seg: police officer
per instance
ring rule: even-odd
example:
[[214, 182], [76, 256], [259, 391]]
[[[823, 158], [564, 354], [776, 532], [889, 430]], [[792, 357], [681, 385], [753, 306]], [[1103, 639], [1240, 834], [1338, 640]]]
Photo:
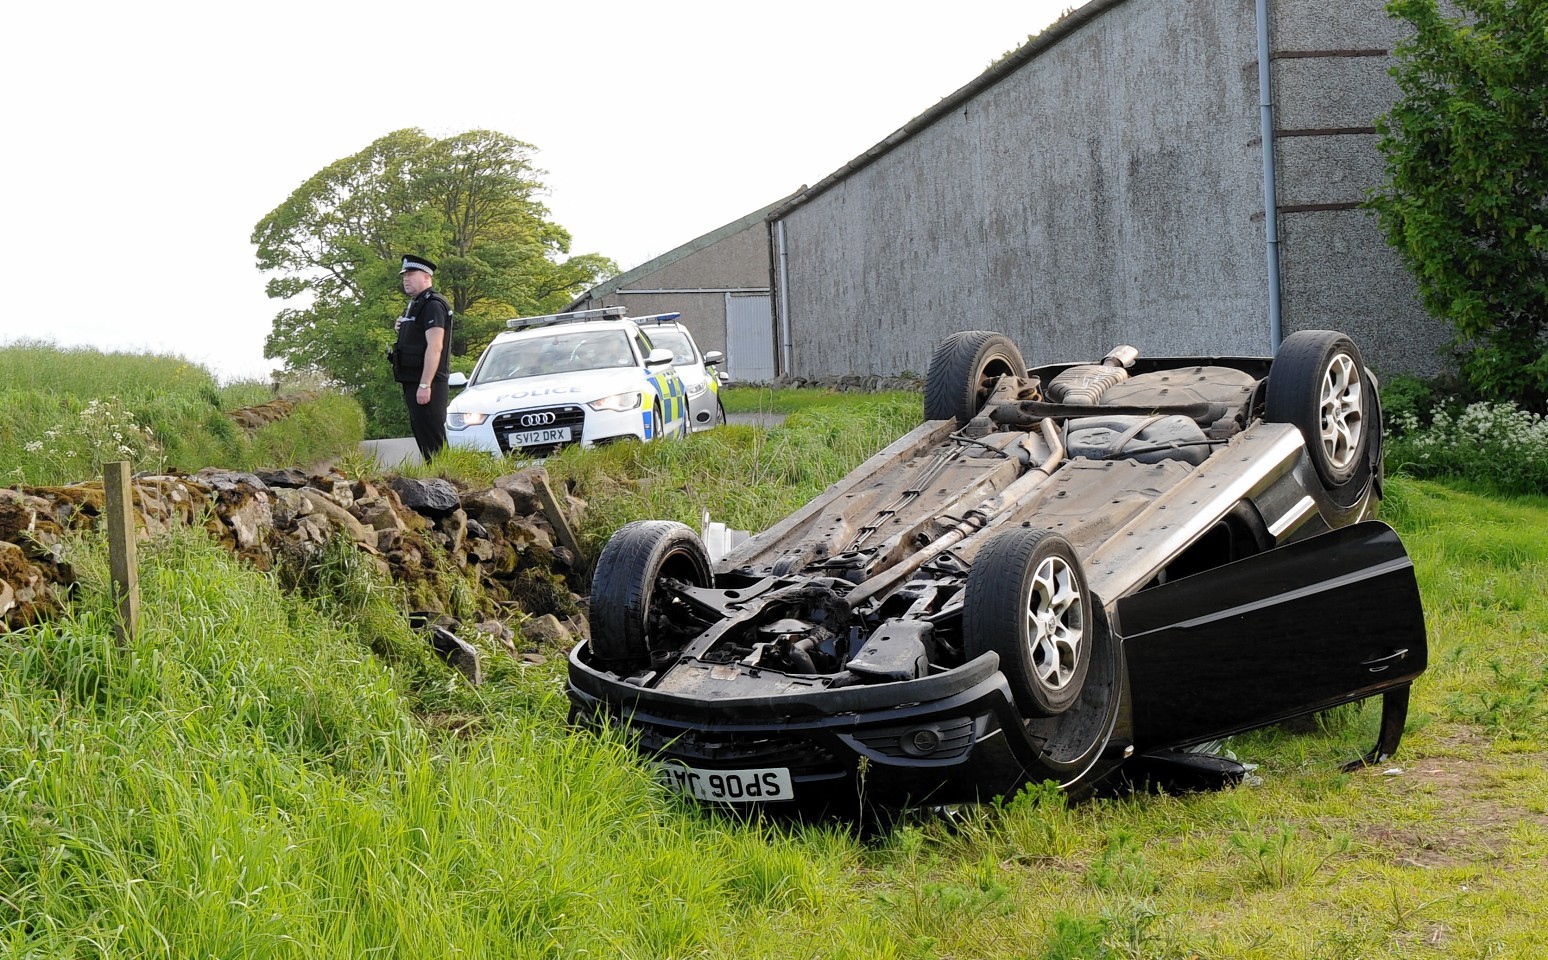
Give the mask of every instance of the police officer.
[[449, 396], [448, 384], [452, 313], [449, 302], [431, 288], [435, 264], [423, 257], [405, 255], [400, 272], [403, 290], [409, 301], [404, 313], [396, 322], [397, 340], [392, 355], [395, 378], [402, 386], [411, 428], [422, 456], [427, 461], [446, 444], [445, 419]]

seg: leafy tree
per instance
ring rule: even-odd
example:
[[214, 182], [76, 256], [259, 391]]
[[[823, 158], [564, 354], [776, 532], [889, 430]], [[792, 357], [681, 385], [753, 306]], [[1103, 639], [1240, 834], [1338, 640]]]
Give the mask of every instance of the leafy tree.
[[1443, 17], [1435, 0], [1389, 0], [1386, 10], [1414, 26], [1415, 34], [1396, 48], [1397, 65], [1391, 70], [1401, 89], [1400, 99], [1378, 125], [1387, 181], [1370, 199], [1386, 235], [1416, 277], [1425, 307], [1452, 323], [1462, 378], [1484, 398], [1519, 401], [1541, 410], [1548, 395], [1548, 352], [1544, 352], [1548, 320], [1548, 4], [1537, 0], [1451, 0], [1462, 18]]
[[290, 370], [316, 370], [357, 394], [373, 432], [402, 432], [407, 426], [401, 395], [384, 357], [394, 338], [392, 321], [404, 306], [397, 269], [403, 252], [419, 252], [437, 262], [436, 286], [454, 306], [456, 344], [475, 357], [509, 317], [561, 309], [579, 292], [617, 271], [614, 262], [594, 253], [567, 257], [571, 238], [536, 198], [545, 190], [531, 162], [534, 147], [495, 131], [472, 131], [437, 140], [416, 129], [394, 131], [316, 173], [256, 225], [253, 235], [259, 268], [277, 274], [266, 284], [269, 297], [300, 304], [279, 310], [265, 344], [265, 357], [282, 358]]

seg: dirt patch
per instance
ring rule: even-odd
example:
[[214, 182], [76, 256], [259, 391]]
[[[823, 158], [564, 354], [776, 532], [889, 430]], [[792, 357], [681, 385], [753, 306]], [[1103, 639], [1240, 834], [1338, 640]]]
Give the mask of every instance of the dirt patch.
[[1487, 864], [1501, 859], [1513, 841], [1512, 834], [1528, 822], [1548, 832], [1548, 815], [1504, 795], [1513, 770], [1541, 770], [1548, 761], [1548, 754], [1526, 753], [1487, 758], [1480, 754], [1489, 747], [1487, 739], [1465, 731], [1444, 741], [1448, 748], [1481, 755], [1411, 756], [1371, 769], [1362, 775], [1385, 780], [1394, 796], [1417, 801], [1421, 798], [1433, 799], [1433, 814], [1425, 823], [1377, 824], [1364, 829], [1364, 840], [1392, 852], [1394, 863], [1431, 868]]

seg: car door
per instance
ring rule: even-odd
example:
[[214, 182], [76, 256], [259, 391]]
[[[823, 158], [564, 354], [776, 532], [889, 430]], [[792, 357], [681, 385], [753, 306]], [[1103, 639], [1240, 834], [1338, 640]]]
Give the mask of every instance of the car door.
[[1427, 660], [1426, 633], [1414, 569], [1395, 531], [1378, 521], [1352, 525], [1141, 592], [1118, 601], [1116, 620], [1128, 664], [1135, 745], [1141, 751], [1200, 742], [1403, 687], [1424, 671]]

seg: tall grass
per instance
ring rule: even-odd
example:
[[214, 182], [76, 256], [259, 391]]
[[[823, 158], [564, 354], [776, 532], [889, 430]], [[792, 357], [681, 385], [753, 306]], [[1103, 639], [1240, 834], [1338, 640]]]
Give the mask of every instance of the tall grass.
[[179, 358], [22, 344], [0, 347], [0, 463], [6, 464], [0, 482], [45, 485], [93, 479], [107, 460], [129, 459], [137, 470], [179, 469], [190, 472], [209, 466], [240, 470], [297, 465], [306, 467], [332, 459], [357, 446], [364, 430], [363, 415], [353, 399], [329, 392], [299, 405], [292, 415], [249, 434], [230, 420], [229, 411], [274, 399], [268, 384], [241, 383], [220, 387], [208, 371]]
[[[1462, 487], [1393, 476], [1384, 508], [1417, 564], [1430, 635], [1431, 667], [1418, 681], [1402, 751], [1383, 767], [1347, 774], [1340, 767], [1375, 741], [1377, 705], [1341, 710], [1310, 731], [1276, 729], [1233, 739], [1230, 749], [1256, 767], [1253, 784], [1217, 793], [1108, 799], [1073, 806], [1046, 784], [994, 805], [911, 819], [868, 841], [835, 831], [723, 819], [660, 792], [621, 738], [565, 731], [562, 663], [525, 667], [489, 652], [490, 682], [476, 690], [417, 648], [393, 613], [391, 590], [339, 554], [308, 573], [327, 599], [305, 602], [190, 535], [145, 547], [144, 636], [124, 648], [114, 646], [100, 547], [72, 547], [85, 586], [71, 617], [0, 639], [0, 951], [16, 956], [982, 957], [987, 959], [1548, 957], [1548, 724], [1542, 690], [1548, 670], [1548, 497], [1486, 497]], [[855, 400], [868, 414], [848, 427], [836, 411], [809, 410], [768, 434], [732, 429], [549, 462], [606, 516], [667, 515], [695, 523], [700, 506], [726, 498], [716, 518], [751, 527], [788, 506], [758, 502], [811, 494], [917, 421], [917, 397]]]
[[[491, 710], [478, 737], [434, 735], [408, 710], [400, 682], [349, 624], [334, 622], [191, 534], [147, 551], [143, 573], [145, 631], [132, 645], [115, 646], [98, 557], [85, 558], [87, 594], [68, 619], [0, 640], [0, 942], [14, 956], [197, 956], [350, 957], [677, 956], [692, 953], [783, 955], [788, 928], [826, 927], [836, 948], [885, 940], [875, 918], [851, 912], [843, 891], [854, 850], [836, 834], [785, 834], [698, 817], [662, 794], [619, 739], [566, 735], [554, 674], [506, 674], [501, 683], [532, 689], [520, 708]], [[443, 671], [438, 683], [458, 685], [458, 675]]]
[[84, 347], [67, 348], [36, 341], [23, 341], [0, 346], [0, 384], [13, 391], [63, 395], [87, 399], [135, 395], [151, 390], [206, 396], [211, 404], [217, 404], [220, 390], [215, 378], [207, 369], [182, 357], [128, 352], [104, 352]]

